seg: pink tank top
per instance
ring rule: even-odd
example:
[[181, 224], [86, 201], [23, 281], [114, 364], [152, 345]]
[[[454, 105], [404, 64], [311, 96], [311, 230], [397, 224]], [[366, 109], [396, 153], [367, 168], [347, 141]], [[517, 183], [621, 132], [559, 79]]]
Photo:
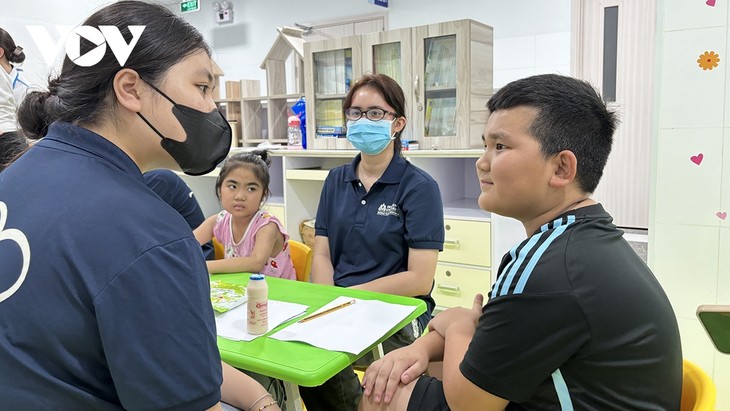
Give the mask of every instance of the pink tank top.
[[264, 210], [259, 210], [253, 217], [243, 237], [239, 243], [234, 242], [231, 224], [231, 214], [224, 210], [219, 213], [213, 229], [213, 233], [217, 240], [224, 246], [225, 252], [225, 258], [250, 256], [253, 250], [256, 234], [260, 228], [270, 223], [275, 223], [281, 233], [284, 237], [284, 243], [281, 251], [275, 258], [270, 258], [266, 264], [262, 273], [269, 276], [296, 280], [296, 275], [290, 255], [289, 245], [288, 241], [289, 237], [281, 223], [276, 217]]

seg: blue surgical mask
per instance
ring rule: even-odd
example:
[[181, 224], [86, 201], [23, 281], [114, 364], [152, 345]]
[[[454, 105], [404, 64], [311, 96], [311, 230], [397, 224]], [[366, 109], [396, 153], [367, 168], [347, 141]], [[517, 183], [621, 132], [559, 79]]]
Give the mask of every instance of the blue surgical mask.
[[384, 151], [390, 142], [395, 137], [391, 135], [391, 126], [393, 121], [381, 120], [373, 121], [364, 117], [356, 121], [348, 121], [347, 126], [347, 138], [353, 145], [357, 149], [365, 154], [372, 155], [377, 155]]

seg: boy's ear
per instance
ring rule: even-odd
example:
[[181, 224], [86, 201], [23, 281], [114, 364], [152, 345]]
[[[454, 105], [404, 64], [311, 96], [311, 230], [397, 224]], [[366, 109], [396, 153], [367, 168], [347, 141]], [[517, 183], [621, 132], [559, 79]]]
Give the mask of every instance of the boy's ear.
[[563, 150], [557, 154], [552, 158], [553, 168], [553, 174], [550, 180], [550, 186], [557, 188], [564, 187], [574, 181], [577, 173], [577, 159], [574, 153], [568, 150]]
[[113, 80], [113, 89], [119, 104], [129, 110], [136, 113], [141, 111], [141, 105], [140, 92], [143, 82], [139, 76], [134, 70], [128, 69], [121, 69], [115, 76]]

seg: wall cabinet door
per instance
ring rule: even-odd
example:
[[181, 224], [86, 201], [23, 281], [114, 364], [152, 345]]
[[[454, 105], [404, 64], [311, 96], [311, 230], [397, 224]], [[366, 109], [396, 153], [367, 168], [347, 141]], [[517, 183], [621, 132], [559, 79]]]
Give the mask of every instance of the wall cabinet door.
[[[310, 86], [307, 90], [308, 106], [308, 135], [315, 135], [313, 148], [353, 148], [344, 139], [346, 131], [344, 118], [341, 112], [344, 97], [352, 82], [357, 80], [363, 72], [382, 73], [394, 78], [401, 86], [406, 98], [408, 124], [402, 136], [402, 140], [416, 140], [421, 148], [450, 149], [480, 148], [482, 134], [487, 118], [486, 101], [492, 93], [492, 55], [493, 43], [492, 28], [471, 20], [461, 20], [450, 22], [381, 32], [305, 44], [305, 68]], [[352, 78], [341, 74], [338, 61], [352, 62]], [[348, 44], [352, 52], [351, 60], [347, 59]], [[308, 100], [312, 98], [316, 101], [310, 109]], [[349, 68], [345, 62], [345, 74]]]
[[416, 27], [412, 28], [414, 84], [414, 96], [412, 116], [413, 131], [422, 148], [455, 149], [480, 148], [482, 135], [488, 115], [485, 105], [488, 98], [492, 94], [493, 60], [493, 41], [492, 28], [469, 19]]
[[411, 121], [412, 116], [411, 107], [414, 101], [413, 88], [413, 74], [411, 28], [405, 28], [362, 35], [362, 51], [363, 73], [384, 74], [394, 79], [402, 87], [406, 100], [406, 115], [408, 122], [401, 135], [401, 140], [414, 140]]
[[305, 55], [305, 72], [307, 76], [305, 82], [305, 93], [307, 101], [307, 147], [315, 149], [343, 149], [350, 148], [345, 137], [345, 121], [342, 108], [345, 96], [349, 90], [351, 83], [362, 75], [361, 49], [360, 36], [350, 36], [309, 43], [305, 43], [304, 49]]

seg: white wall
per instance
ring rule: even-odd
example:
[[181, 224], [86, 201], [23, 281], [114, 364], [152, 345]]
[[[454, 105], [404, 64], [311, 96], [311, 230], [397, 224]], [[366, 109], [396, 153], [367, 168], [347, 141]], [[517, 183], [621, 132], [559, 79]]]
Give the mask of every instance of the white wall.
[[[516, 0], [510, 1], [488, 0], [479, 1], [467, 0], [392, 0], [388, 9], [373, 5], [364, 0], [320, 0], [305, 2], [294, 2], [290, 0], [229, 0], [234, 10], [234, 23], [226, 25], [215, 24], [211, 0], [201, 0], [201, 10], [181, 15], [202, 32], [214, 50], [214, 58], [226, 73], [224, 80], [259, 79], [265, 88], [265, 73], [259, 67], [276, 37], [276, 27], [376, 13], [387, 11], [390, 29], [468, 18], [490, 25], [494, 28], [494, 87], [500, 87], [512, 80], [538, 73], [553, 72], [569, 74], [570, 58], [570, 0]], [[72, 0], [65, 2], [53, 2], [46, 0], [4, 1], [0, 23], [25, 50], [27, 58], [24, 68], [27, 76], [32, 82], [45, 84], [50, 68], [44, 61], [39, 50], [28, 31], [27, 25], [44, 25], [55, 41], [59, 35], [56, 25], [77, 26], [92, 12], [110, 0]], [[179, 2], [164, 0], [171, 8], [177, 9]]]
[[496, 0], [475, 1], [471, 0], [453, 0], [449, 2], [438, 0], [394, 0], [388, 9], [372, 5], [365, 0], [320, 0], [309, 2], [310, 6], [299, 9], [290, 1], [274, 0], [264, 2], [248, 0], [233, 0], [235, 22], [231, 25], [218, 25], [213, 22], [213, 12], [205, 10], [182, 15], [203, 32], [215, 50], [215, 58], [226, 74], [226, 79], [238, 79], [242, 78], [259, 79], [265, 85], [265, 73], [259, 67], [276, 37], [275, 27], [309, 23], [320, 21], [387, 11], [390, 29], [408, 27], [459, 19], [470, 18], [492, 26], [494, 30], [495, 43], [494, 52], [494, 87], [499, 87], [515, 79], [539, 73], [554, 72], [570, 74], [570, 0], [518, 0], [509, 2]]
[[2, 5], [2, 12], [0, 16], [0, 26], [10, 34], [18, 45], [22, 46], [26, 55], [26, 59], [22, 66], [25, 76], [31, 83], [45, 85], [49, 74], [50, 66], [46, 63], [38, 46], [32, 37], [28, 28], [30, 26], [44, 26], [54, 41], [58, 41], [59, 31], [57, 26], [72, 26], [79, 25], [86, 17], [103, 4], [109, 3], [109, 0], [76, 0], [67, 2], [35, 0], [28, 1], [4, 1]]
[[[718, 388], [717, 410], [730, 410], [730, 357], [715, 350], [694, 314], [700, 304], [730, 304], [730, 218], [719, 218], [717, 213], [730, 212], [730, 89], [730, 66], [728, 58], [730, 31], [730, 8], [726, 2], [717, 2], [713, 8], [704, 1], [690, 2], [683, 0], [660, 0], [658, 12], [658, 56], [655, 112], [658, 117], [653, 166], [654, 176], [650, 222], [649, 263], [669, 295], [679, 322], [684, 357], [696, 363], [712, 376]], [[700, 69], [697, 59], [706, 51], [713, 51], [721, 57], [718, 66], [710, 70]], [[703, 160], [697, 164], [691, 158], [703, 154]]]

